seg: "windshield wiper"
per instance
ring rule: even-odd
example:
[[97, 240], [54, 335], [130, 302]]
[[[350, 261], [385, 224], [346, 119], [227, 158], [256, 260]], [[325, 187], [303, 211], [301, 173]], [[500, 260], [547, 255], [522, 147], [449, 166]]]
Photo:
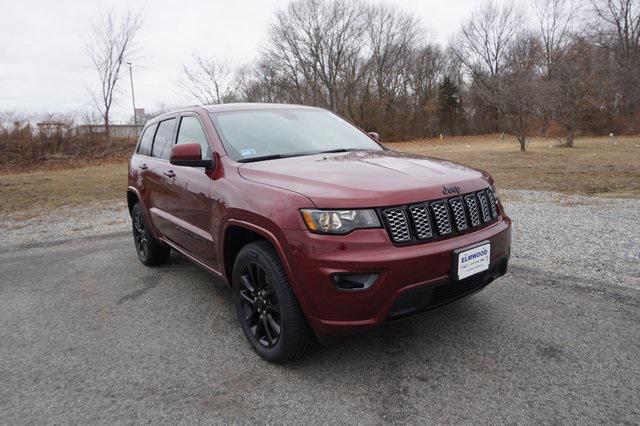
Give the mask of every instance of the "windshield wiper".
[[275, 154], [255, 157], [245, 158], [237, 160], [237, 162], [244, 163], [254, 162], [275, 159], [287, 158], [300, 156], [311, 155], [317, 152], [310, 152], [306, 151], [304, 152], [300, 152], [285, 154]]
[[283, 158], [284, 156], [280, 154], [274, 154], [272, 155], [259, 156], [257, 157], [245, 158], [237, 160], [237, 162], [241, 163], [245, 163], [261, 161], [275, 159]]
[[332, 153], [349, 152], [356, 151], [360, 151], [363, 149], [353, 149], [340, 148], [331, 150], [323, 151], [308, 151], [286, 154], [275, 154], [255, 157], [243, 158], [236, 161], [240, 163], [245, 163], [262, 161], [276, 159], [287, 158], [299, 156], [315, 155], [319, 154]]
[[348, 152], [359, 151], [363, 149], [351, 148], [350, 149], [344, 148], [339, 148], [335, 149], [317, 152], [318, 154], [331, 153], [335, 153]]

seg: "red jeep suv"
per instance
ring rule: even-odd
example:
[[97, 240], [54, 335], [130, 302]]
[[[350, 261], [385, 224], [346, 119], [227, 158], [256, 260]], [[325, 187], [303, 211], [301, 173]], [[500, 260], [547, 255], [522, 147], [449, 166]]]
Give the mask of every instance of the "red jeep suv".
[[377, 133], [368, 134], [333, 113], [323, 109], [303, 106], [268, 104], [231, 104], [185, 108], [148, 121], [129, 164], [127, 196], [137, 254], [144, 265], [153, 266], [166, 262], [173, 249], [230, 284], [240, 325], [257, 354], [270, 361], [281, 362], [302, 355], [316, 339], [353, 333], [440, 307], [475, 293], [506, 272], [510, 251], [511, 225], [488, 174], [451, 162], [393, 151], [379, 144]]

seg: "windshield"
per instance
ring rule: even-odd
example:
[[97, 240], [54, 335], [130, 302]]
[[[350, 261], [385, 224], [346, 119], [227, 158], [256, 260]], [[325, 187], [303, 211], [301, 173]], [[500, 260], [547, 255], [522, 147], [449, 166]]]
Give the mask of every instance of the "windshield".
[[211, 116], [229, 156], [236, 161], [244, 162], [301, 155], [307, 155], [331, 151], [370, 150], [382, 150], [381, 146], [357, 128], [334, 114], [324, 110], [300, 109], [283, 109], [281, 110], [250, 110], [212, 113]]

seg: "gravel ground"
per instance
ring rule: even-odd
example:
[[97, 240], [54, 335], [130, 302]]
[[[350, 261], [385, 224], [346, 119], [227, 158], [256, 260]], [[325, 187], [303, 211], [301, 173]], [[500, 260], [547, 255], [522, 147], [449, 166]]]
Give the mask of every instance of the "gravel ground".
[[38, 218], [31, 211], [1, 219], [0, 291], [0, 424], [227, 424], [231, 423], [340, 424], [640, 424], [640, 288], [637, 253], [639, 200], [589, 198], [528, 191], [509, 191], [502, 194], [514, 224], [514, 251], [509, 273], [476, 295], [449, 307], [322, 347], [297, 362], [283, 366], [266, 363], [253, 352], [239, 328], [228, 287], [182, 257], [174, 255], [160, 268], [145, 268], [134, 255], [125, 205], [104, 203], [60, 210]]
[[128, 232], [0, 252], [0, 424], [540, 424], [639, 424], [640, 416], [640, 290], [605, 284], [593, 290], [598, 278], [586, 283], [579, 278], [512, 264], [509, 273], [475, 296], [437, 311], [323, 347], [288, 365], [272, 365], [261, 360], [253, 351], [239, 328], [228, 287], [179, 255], [160, 268], [147, 268], [137, 260]]
[[0, 247], [5, 247], [9, 250], [44, 243], [52, 243], [75, 239], [107, 234], [127, 232], [130, 226], [130, 221], [125, 202], [112, 202], [97, 202], [81, 206], [59, 208], [43, 214], [38, 211], [25, 211], [8, 214], [0, 219]]
[[[513, 248], [512, 264], [567, 276], [580, 277], [588, 282], [596, 279], [600, 282], [640, 288], [640, 251], [637, 246], [640, 235], [640, 200], [634, 199], [588, 197], [536, 191], [511, 190], [501, 192], [508, 213], [514, 221]], [[55, 242], [104, 234], [129, 232], [129, 217], [124, 202], [102, 202], [79, 207], [65, 207], [40, 216], [35, 212], [21, 212], [4, 217], [0, 222], [0, 245], [10, 250], [44, 242]]]
[[503, 191], [507, 212], [514, 222], [512, 263], [518, 265], [566, 276], [579, 277], [585, 280], [640, 288], [640, 252], [638, 242], [640, 238], [640, 199], [632, 199], [588, 197], [536, 191]]

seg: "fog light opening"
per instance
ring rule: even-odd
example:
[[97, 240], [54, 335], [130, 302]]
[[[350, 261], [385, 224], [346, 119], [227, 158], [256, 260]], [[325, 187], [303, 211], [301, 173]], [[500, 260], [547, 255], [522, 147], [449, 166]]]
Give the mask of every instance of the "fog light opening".
[[337, 288], [341, 290], [353, 291], [360, 290], [365, 290], [371, 287], [375, 283], [379, 276], [379, 274], [371, 273], [349, 273], [345, 274], [341, 273], [336, 273], [331, 276], [332, 281]]

